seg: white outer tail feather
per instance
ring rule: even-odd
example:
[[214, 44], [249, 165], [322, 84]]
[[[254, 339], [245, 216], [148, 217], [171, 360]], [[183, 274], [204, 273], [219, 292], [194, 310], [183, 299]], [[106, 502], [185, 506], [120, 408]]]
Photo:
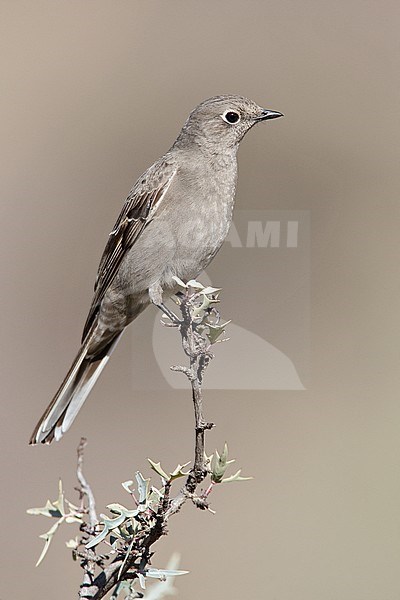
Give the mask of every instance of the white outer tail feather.
[[[73, 395], [71, 395], [71, 399], [67, 405], [66, 411], [60, 425], [56, 425], [54, 432], [54, 440], [59, 441], [65, 432], [69, 429], [86, 399], [107, 363], [110, 357], [114, 344], [110, 349], [110, 350], [102, 360], [97, 363], [90, 363], [86, 372], [73, 391]], [[88, 371], [93, 370], [94, 365], [95, 367], [93, 373], [87, 376]]]
[[58, 442], [65, 432], [69, 429], [86, 399], [107, 363], [123, 332], [121, 332], [114, 340], [103, 358], [92, 362], [86, 359], [88, 343], [89, 333], [67, 376], [61, 385], [56, 395], [36, 427], [30, 441], [31, 444], [44, 443], [49, 443], [54, 439]]

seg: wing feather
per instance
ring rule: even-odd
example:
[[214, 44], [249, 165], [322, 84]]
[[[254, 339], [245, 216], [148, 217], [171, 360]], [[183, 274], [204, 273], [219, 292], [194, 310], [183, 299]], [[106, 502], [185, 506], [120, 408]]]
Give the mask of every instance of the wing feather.
[[82, 339], [84, 340], [93, 323], [105, 294], [117, 273], [121, 263], [127, 252], [137, 240], [144, 229], [153, 218], [160, 203], [169, 187], [177, 169], [172, 163], [165, 160], [154, 164], [136, 183], [125, 202], [113, 229], [109, 235], [108, 241], [100, 261], [94, 289], [94, 294], [91, 306], [85, 325]]

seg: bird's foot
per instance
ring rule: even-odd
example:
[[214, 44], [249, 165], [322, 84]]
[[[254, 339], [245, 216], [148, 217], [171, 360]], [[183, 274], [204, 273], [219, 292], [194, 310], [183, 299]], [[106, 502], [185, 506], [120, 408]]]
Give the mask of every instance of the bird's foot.
[[162, 288], [158, 282], [149, 287], [149, 296], [152, 303], [158, 308], [170, 319], [171, 323], [164, 323], [167, 325], [177, 327], [181, 325], [182, 321], [164, 304], [162, 294]]
[[162, 302], [159, 304], [155, 304], [164, 314], [168, 317], [171, 322], [172, 323], [164, 323], [168, 326], [178, 327], [182, 324], [182, 320]]

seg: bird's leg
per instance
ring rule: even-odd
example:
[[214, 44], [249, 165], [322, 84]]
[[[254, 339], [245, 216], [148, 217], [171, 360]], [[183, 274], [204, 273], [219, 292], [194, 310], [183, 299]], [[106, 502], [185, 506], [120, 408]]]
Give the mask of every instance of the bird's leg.
[[181, 321], [177, 315], [172, 311], [163, 303], [159, 304], [155, 304], [155, 306], [161, 310], [172, 322], [172, 323], [176, 325], [180, 325]]
[[170, 319], [173, 324], [177, 326], [181, 324], [182, 322], [175, 313], [174, 313], [164, 304], [162, 296], [162, 288], [158, 282], [149, 287], [149, 296], [152, 303], [158, 308]]

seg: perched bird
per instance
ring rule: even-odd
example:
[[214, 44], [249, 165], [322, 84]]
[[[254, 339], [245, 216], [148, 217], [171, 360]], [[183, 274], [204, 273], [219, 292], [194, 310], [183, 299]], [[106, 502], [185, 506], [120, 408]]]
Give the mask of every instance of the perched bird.
[[284, 116], [280, 112], [264, 109], [249, 99], [234, 95], [222, 95], [205, 100], [192, 111], [171, 149], [151, 166], [136, 182], [125, 202], [102, 255], [95, 284], [94, 295], [84, 329], [80, 350], [54, 398], [35, 427], [30, 443], [49, 443], [54, 439], [59, 440], [71, 425], [106, 364], [125, 327], [132, 321], [151, 303], [169, 313], [162, 301], [178, 291], [174, 275], [184, 281], [194, 278], [208, 265], [220, 248], [228, 232], [232, 218], [237, 176], [237, 152], [240, 141], [256, 123]]

